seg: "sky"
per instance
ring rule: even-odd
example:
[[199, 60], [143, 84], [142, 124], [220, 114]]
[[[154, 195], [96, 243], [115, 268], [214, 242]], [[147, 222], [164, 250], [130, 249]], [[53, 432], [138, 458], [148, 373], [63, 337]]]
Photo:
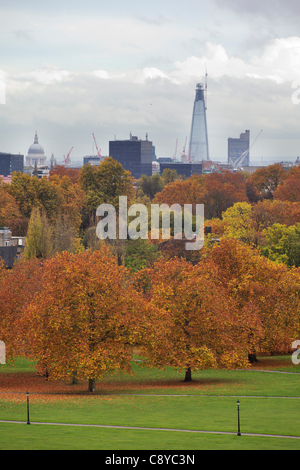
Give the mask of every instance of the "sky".
[[102, 155], [109, 155], [109, 140], [128, 139], [130, 133], [144, 139], [147, 133], [155, 148], [157, 157], [175, 156], [179, 157], [189, 140], [196, 83], [205, 82], [205, 69], [208, 73], [207, 118], [210, 158], [216, 161], [227, 162], [227, 137], [238, 137], [245, 129], [250, 129], [250, 159], [252, 164], [263, 164], [284, 159], [295, 160], [300, 153], [300, 29], [300, 0], [159, 0], [127, 0], [84, 0], [65, 0], [46, 2], [31, 0], [0, 0], [0, 151], [27, 155], [29, 146], [34, 142], [35, 130], [49, 160], [53, 152], [59, 164], [72, 147], [71, 160], [82, 164], [83, 157], [96, 152], [92, 134], [94, 133]]

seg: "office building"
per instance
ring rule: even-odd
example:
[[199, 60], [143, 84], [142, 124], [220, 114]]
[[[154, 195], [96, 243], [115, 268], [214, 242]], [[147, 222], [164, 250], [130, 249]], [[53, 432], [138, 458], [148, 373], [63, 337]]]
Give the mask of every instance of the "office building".
[[13, 172], [24, 172], [24, 155], [16, 155], [8, 153], [1, 153], [0, 151], [0, 175], [2, 175], [6, 177], [13, 174]]
[[245, 133], [240, 134], [240, 138], [228, 138], [228, 164], [238, 167], [249, 166], [250, 157], [249, 152], [250, 154], [250, 131], [246, 129]]
[[141, 178], [142, 175], [151, 176], [152, 174], [152, 161], [153, 157], [152, 142], [148, 140], [148, 135], [146, 135], [146, 140], [142, 140], [130, 133], [130, 140], [115, 140], [109, 142], [109, 155], [115, 160], [122, 164], [125, 169], [131, 172], [132, 176], [137, 179]]
[[160, 174], [162, 175], [164, 169], [169, 169], [176, 170], [178, 175], [183, 176], [187, 177], [186, 178], [190, 177], [195, 173], [201, 175], [202, 173], [202, 163], [183, 163], [177, 162], [169, 163], [165, 162], [167, 163], [160, 163]]

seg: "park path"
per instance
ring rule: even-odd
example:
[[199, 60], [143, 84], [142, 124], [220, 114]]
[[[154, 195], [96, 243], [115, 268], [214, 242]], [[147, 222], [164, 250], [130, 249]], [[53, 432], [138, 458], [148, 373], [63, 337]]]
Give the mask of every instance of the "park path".
[[[180, 429], [166, 428], [155, 428], [145, 427], [125, 426], [106, 425], [84, 424], [57, 423], [43, 422], [31, 422], [30, 425], [39, 425], [62, 426], [83, 427], [106, 428], [114, 429], [137, 430], [162, 431], [173, 432], [195, 433], [202, 434], [207, 434], [230, 435], [238, 435], [234, 432], [211, 431], [193, 430]], [[258, 437], [282, 438], [289, 439], [296, 439], [300, 440], [300, 437], [296, 436], [277, 435], [267, 434], [242, 433], [243, 436]], [[0, 420], [0, 423], [21, 424], [28, 424], [23, 421], [16, 421]]]

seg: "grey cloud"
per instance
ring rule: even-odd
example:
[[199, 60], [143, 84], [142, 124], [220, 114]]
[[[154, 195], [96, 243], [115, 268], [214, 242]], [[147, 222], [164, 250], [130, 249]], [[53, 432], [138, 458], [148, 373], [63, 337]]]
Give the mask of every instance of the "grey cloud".
[[293, 15], [298, 17], [300, 14], [300, 5], [299, 0], [274, 0], [270, 1], [252, 0], [213, 0], [220, 8], [230, 9], [240, 14], [252, 14], [256, 16], [263, 16], [268, 18], [272, 18], [277, 17], [279, 20], [281, 15], [285, 17]]

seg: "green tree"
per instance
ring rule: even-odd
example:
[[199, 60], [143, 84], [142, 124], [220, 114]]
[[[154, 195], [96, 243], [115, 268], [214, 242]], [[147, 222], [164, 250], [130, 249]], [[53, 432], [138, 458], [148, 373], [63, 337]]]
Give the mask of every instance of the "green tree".
[[237, 202], [232, 207], [227, 209], [223, 214], [223, 219], [225, 226], [224, 236], [231, 238], [239, 239], [243, 241], [250, 242], [254, 238], [255, 232], [254, 228], [252, 226], [252, 222], [251, 218], [252, 214], [252, 206], [245, 202]]
[[45, 259], [50, 258], [53, 252], [52, 239], [52, 232], [51, 227], [44, 211], [41, 214], [39, 209], [36, 206], [32, 211], [29, 223], [27, 235], [26, 237], [25, 248], [23, 255], [26, 260], [37, 258], [41, 258]]
[[266, 246], [260, 247], [262, 254], [271, 260], [280, 263], [285, 263], [289, 267], [295, 266], [296, 267], [300, 267], [300, 223], [288, 227], [282, 224], [275, 224], [271, 227], [265, 230], [266, 242]]
[[178, 175], [177, 171], [173, 169], [169, 169], [167, 168], [163, 170], [161, 177], [163, 181], [164, 185], [171, 183], [179, 179], [182, 179], [182, 177]]
[[27, 174], [17, 173], [15, 172], [13, 176], [11, 184], [7, 190], [15, 199], [18, 205], [23, 218], [29, 218], [33, 207], [37, 207], [45, 210], [49, 220], [53, 222], [55, 219], [60, 207], [61, 199], [58, 187], [46, 178], [39, 179], [36, 177], [31, 177]]
[[155, 174], [151, 176], [142, 175], [142, 176], [138, 182], [138, 184], [145, 195], [150, 198], [151, 201], [154, 198], [157, 193], [161, 192], [164, 186], [164, 182], [160, 176], [159, 174]]
[[92, 218], [94, 218], [97, 207], [103, 203], [112, 204], [118, 213], [119, 201], [119, 196], [127, 196], [129, 206], [132, 202], [135, 195], [135, 190], [133, 186], [133, 179], [131, 176], [129, 171], [126, 171], [120, 163], [115, 161], [112, 157], [108, 157], [97, 167], [93, 167], [90, 165], [85, 165], [80, 171], [79, 179], [80, 185], [86, 195], [86, 211], [84, 215], [84, 222], [85, 228], [89, 226]]
[[138, 239], [136, 240], [130, 240], [126, 241], [126, 247], [125, 266], [133, 272], [137, 272], [144, 268], [152, 266], [157, 260], [159, 256], [158, 247], [157, 245], [152, 244], [147, 240]]

